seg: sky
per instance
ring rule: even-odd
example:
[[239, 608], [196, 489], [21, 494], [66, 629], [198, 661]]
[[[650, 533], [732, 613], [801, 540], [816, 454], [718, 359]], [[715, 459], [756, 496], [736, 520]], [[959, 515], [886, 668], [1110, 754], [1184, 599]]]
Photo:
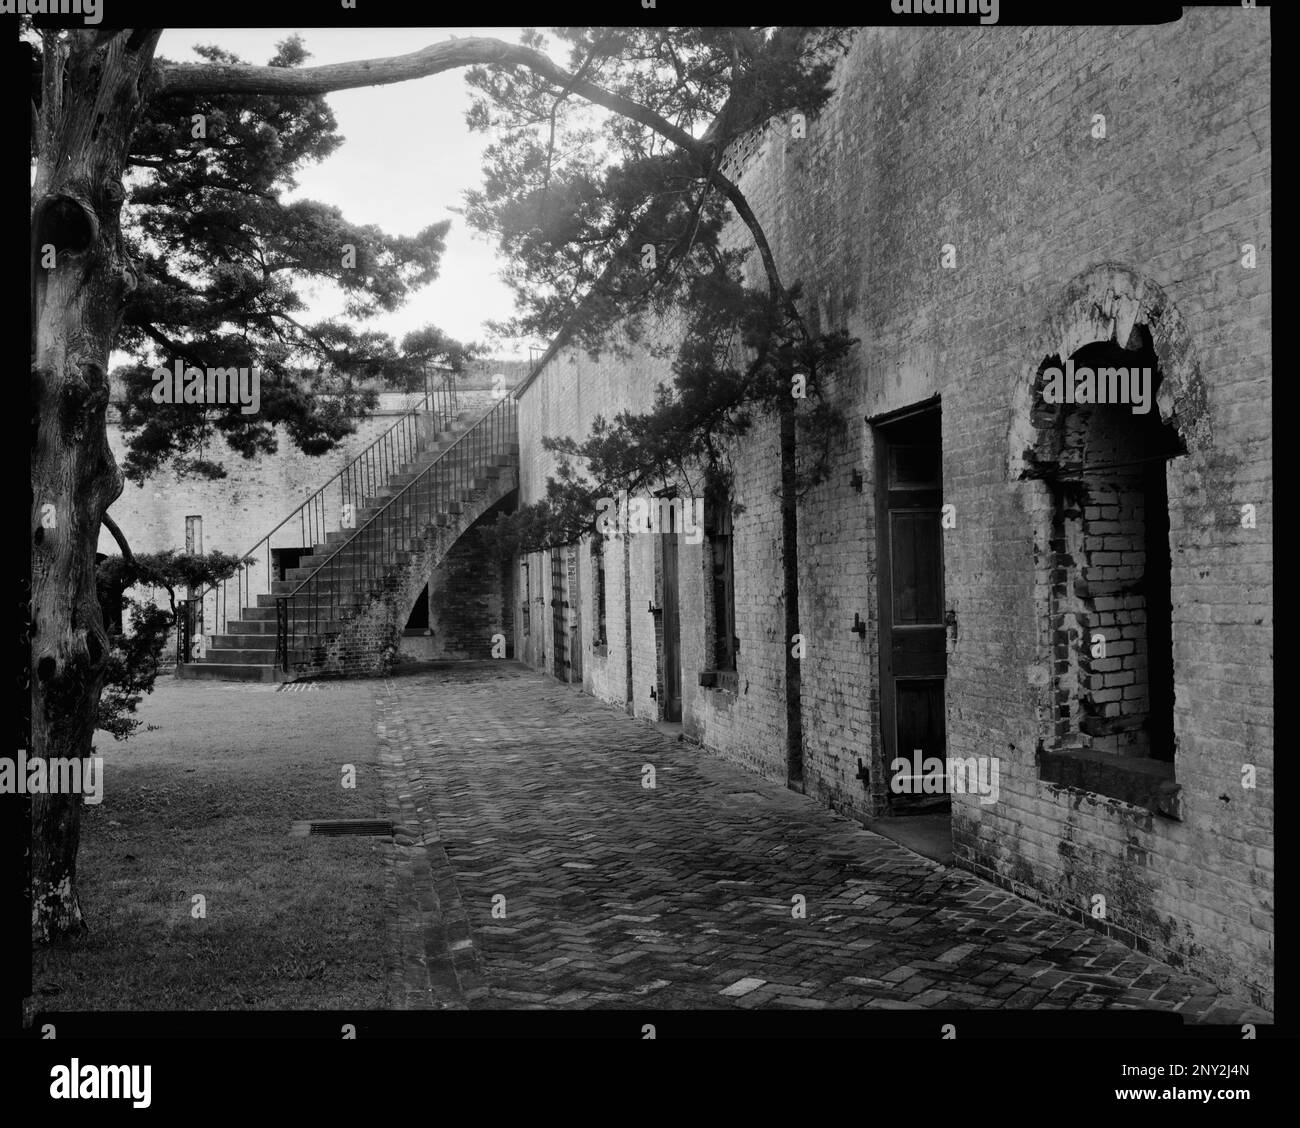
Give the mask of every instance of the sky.
[[[513, 296], [498, 276], [502, 263], [493, 246], [447, 208], [464, 206], [463, 191], [479, 185], [481, 151], [490, 138], [469, 132], [464, 116], [471, 100], [463, 69], [408, 82], [326, 94], [344, 143], [326, 161], [305, 167], [298, 176], [299, 186], [284, 199], [307, 198], [338, 206], [350, 222], [376, 225], [390, 234], [413, 235], [433, 222], [452, 220], [438, 277], [392, 314], [380, 314], [367, 325], [397, 337], [431, 322], [458, 340], [488, 342], [490, 356], [526, 358], [528, 344], [544, 345], [548, 342], [492, 338], [485, 322], [507, 318], [513, 313]], [[408, 53], [442, 40], [482, 35], [518, 43], [521, 28], [281, 29], [185, 28], [164, 30], [156, 54], [177, 62], [199, 62], [192, 45], [209, 43], [234, 52], [249, 63], [265, 65], [277, 44], [297, 29], [311, 57], [302, 64], [308, 66]], [[328, 286], [301, 290], [313, 318], [330, 316], [341, 309], [342, 301]]]

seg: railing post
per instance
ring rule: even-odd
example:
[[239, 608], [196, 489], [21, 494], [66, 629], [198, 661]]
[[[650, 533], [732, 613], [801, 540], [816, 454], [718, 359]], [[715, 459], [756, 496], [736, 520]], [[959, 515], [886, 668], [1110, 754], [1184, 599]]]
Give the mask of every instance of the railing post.
[[289, 670], [288, 607], [288, 597], [282, 596], [276, 599], [276, 638], [276, 657], [281, 666], [282, 671], [287, 674]]

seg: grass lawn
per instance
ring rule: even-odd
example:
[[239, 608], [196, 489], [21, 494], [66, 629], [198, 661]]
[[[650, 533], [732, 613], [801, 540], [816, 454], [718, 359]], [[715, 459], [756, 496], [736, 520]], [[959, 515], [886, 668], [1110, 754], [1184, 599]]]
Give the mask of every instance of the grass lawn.
[[[323, 683], [317, 691], [276, 692], [276, 686], [184, 680], [167, 676], [141, 705], [139, 716], [150, 726], [123, 743], [99, 732], [94, 751], [104, 758], [103, 803], [83, 806], [78, 885], [90, 933], [68, 948], [37, 950], [33, 957], [33, 1007], [43, 1010], [388, 1009], [386, 964], [389, 943], [385, 856], [378, 838], [289, 837], [290, 824], [302, 818], [384, 817], [386, 812], [377, 769], [373, 711], [378, 682]], [[342, 787], [344, 764], [356, 765], [355, 790]], [[206, 917], [194, 916], [194, 895], [205, 898]]]

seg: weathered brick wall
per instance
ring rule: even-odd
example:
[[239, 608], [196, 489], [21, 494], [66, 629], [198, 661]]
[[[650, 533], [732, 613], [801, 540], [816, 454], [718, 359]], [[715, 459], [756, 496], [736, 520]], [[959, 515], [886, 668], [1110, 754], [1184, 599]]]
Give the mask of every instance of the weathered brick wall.
[[1150, 753], [1147, 623], [1146, 499], [1143, 486], [1144, 464], [1132, 462], [1145, 452], [1137, 440], [1139, 418], [1121, 405], [1072, 411], [1066, 419], [1066, 458], [1105, 468], [1071, 473], [1058, 488], [1050, 556], [1053, 582], [1053, 652], [1058, 713], [1053, 732], [1059, 744], [1083, 733], [1091, 749], [1141, 757]]
[[[1252, 793], [1239, 787], [1242, 763], [1271, 763], [1271, 719], [1265, 692], [1225, 712], [1226, 699], [1270, 678], [1267, 536], [1240, 530], [1234, 500], [1268, 506], [1267, 267], [1241, 269], [1240, 243], [1268, 243], [1267, 92], [1247, 76], [1265, 73], [1266, 25], [1246, 11], [1190, 11], [1177, 26], [1125, 31], [1039, 29], [999, 39], [960, 31], [874, 32], [859, 39], [837, 102], [804, 142], [768, 135], [768, 150], [744, 183], [772, 223], [786, 275], [817, 282], [816, 308], [824, 325], [846, 324], [863, 341], [851, 409], [857, 419], [942, 394], [945, 500], [956, 505], [957, 525], [944, 542], [948, 605], [958, 613], [958, 639], [948, 659], [949, 752], [1001, 756], [1003, 802], [990, 806], [960, 801], [954, 816], [960, 858], [993, 877], [1077, 911], [1103, 893], [1110, 924], [1219, 980], [1268, 995], [1271, 958], [1271, 780]], [[1199, 386], [1185, 387], [1184, 400], [1206, 406], [1188, 425], [1193, 451], [1170, 466], [1179, 781], [1184, 789], [1185, 821], [1173, 824], [1107, 799], [1086, 799], [1039, 782], [1033, 757], [1041, 732], [1035, 671], [1052, 662], [1041, 629], [1042, 523], [1025, 511], [1040, 483], [1009, 483], [1002, 464], [1012, 403], [996, 393], [1043, 359], [1036, 330], [1050, 321], [1076, 347], [1109, 333], [1070, 327], [1068, 284], [1109, 261], [1159, 283], [1187, 326], [1182, 338], [1165, 337], [1169, 369], [1187, 344], [1199, 357]], [[851, 604], [868, 592], [856, 574], [819, 554], [802, 586], [802, 622], [836, 604], [844, 609], [826, 643], [842, 654]], [[825, 735], [837, 711], [838, 686], [861, 686], [865, 669], [826, 679], [805, 663], [805, 720], [811, 763], [819, 745], [840, 776], [849, 768]], [[801, 544], [815, 544], [826, 531], [843, 546], [842, 513], [853, 497], [839, 474], [801, 511]], [[1102, 304], [1122, 284], [1099, 275], [1087, 299]], [[1107, 140], [1088, 136], [1094, 113], [1107, 114]], [[956, 247], [957, 270], [938, 267], [942, 243]], [[865, 448], [856, 461], [870, 482], [873, 461]], [[871, 558], [872, 537], [847, 537]], [[959, 95], [984, 84], [980, 98]]]
[[428, 634], [402, 638], [402, 654], [423, 659], [449, 660], [486, 659], [493, 657], [494, 639], [500, 634], [506, 643], [505, 653], [495, 656], [512, 657], [514, 644], [510, 599], [507, 594], [510, 582], [509, 565], [496, 562], [481, 536], [484, 525], [492, 523], [500, 507], [496, 505], [453, 545], [446, 558], [435, 567], [428, 586]]
[[439, 657], [484, 659], [491, 657], [492, 637], [501, 627], [501, 591], [498, 573], [484, 566], [485, 551], [471, 535], [455, 546], [439, 568], [429, 589], [430, 626], [439, 642]]
[[[780, 579], [780, 520], [779, 504], [767, 475], [778, 454], [775, 424], [761, 419], [733, 456], [736, 481], [733, 500], [746, 511], [736, 522], [736, 632], [741, 641], [741, 658], [734, 690], [699, 687], [698, 674], [712, 666], [711, 617], [701, 613], [710, 571], [704, 545], [679, 544], [679, 598], [681, 609], [681, 667], [684, 730], [720, 754], [773, 779], [785, 779], [783, 736], [785, 725], [783, 689], [784, 667]], [[554, 463], [541, 444], [543, 436], [584, 435], [596, 415], [651, 407], [655, 382], [672, 378], [665, 362], [634, 349], [631, 359], [593, 359], [579, 347], [561, 349], [520, 399], [521, 505], [542, 496]], [[640, 527], [610, 542], [606, 550], [608, 647], [603, 655], [595, 650], [590, 630], [582, 633], [584, 688], [605, 700], [627, 706], [628, 636], [631, 640], [632, 714], [655, 721], [661, 717], [661, 655], [656, 633], [658, 617], [648, 609], [663, 604], [659, 534]], [[549, 558], [545, 553], [528, 556], [534, 599], [529, 637], [516, 625], [517, 654], [536, 667], [551, 670], [553, 650]], [[589, 545], [583, 545], [583, 592], [591, 593]], [[627, 525], [626, 505], [619, 509], [621, 528]]]
[[712, 616], [704, 614], [711, 567], [704, 546], [693, 551], [694, 565], [688, 570], [684, 561], [690, 550], [683, 550], [683, 588], [682, 605], [700, 608], [699, 614], [683, 614], [683, 626], [691, 622], [693, 629], [683, 640], [688, 729], [721, 755], [777, 782], [786, 780], [785, 648], [781, 553], [781, 512], [776, 488], [779, 482], [779, 447], [776, 422], [759, 419], [750, 435], [732, 453], [734, 476], [732, 503], [743, 510], [734, 522], [735, 594], [735, 635], [740, 638], [735, 687], [698, 688], [698, 671], [712, 667]]
[[[800, 621], [809, 646], [801, 667], [807, 791], [859, 818], [880, 811], [885, 792], [879, 737], [872, 416], [941, 398], [944, 501], [955, 506], [956, 526], [943, 534], [946, 601], [957, 622], [949, 637], [946, 700], [949, 755], [999, 757], [1001, 798], [989, 806], [957, 795], [952, 819], [959, 863], [1064, 912], [1085, 915], [1096, 893], [1107, 898], [1105, 925], [1121, 938], [1271, 1005], [1273, 922], [1271, 644], [1269, 17], [1263, 9], [1188, 9], [1177, 24], [1135, 28], [863, 29], [839, 69], [835, 99], [799, 139], [778, 123], [750, 138], [742, 185], [766, 229], [786, 282], [803, 281], [806, 313], [816, 327], [844, 327], [861, 341], [829, 392], [850, 420], [833, 475], [800, 502]], [[1040, 780], [1036, 749], [1053, 739], [1050, 490], [1022, 472], [1035, 436], [1030, 409], [1034, 376], [1043, 360], [1109, 338], [1125, 344], [1135, 323], [1150, 331], [1169, 388], [1160, 412], [1189, 450], [1168, 467], [1177, 747], [1182, 821]], [[784, 778], [783, 654], [776, 434], [765, 422], [735, 452], [737, 499], [746, 509], [736, 520], [737, 694], [697, 687], [705, 633], [702, 571], [682, 552], [683, 675], [687, 726], [708, 745], [772, 778]], [[666, 369], [647, 359], [597, 361], [565, 350], [521, 396], [522, 503], [539, 497], [550, 461], [537, 442], [543, 434], [583, 434], [593, 415], [642, 408]], [[655, 677], [655, 639], [646, 601], [657, 598], [652, 538], [630, 541], [634, 712], [653, 717], [646, 686]], [[613, 615], [607, 657], [585, 664], [587, 688], [620, 702], [626, 641]], [[611, 600], [623, 595], [621, 569], [609, 568]], [[1258, 267], [1242, 268], [1243, 243], [1258, 248]], [[865, 639], [848, 632], [856, 611], [869, 625]], [[857, 777], [859, 759], [871, 766], [871, 794]], [[1244, 764], [1256, 766], [1257, 787], [1241, 787]], [[1255, 506], [1257, 529], [1241, 526], [1244, 504]], [[1105, 114], [1106, 139], [1092, 137], [1096, 114]], [[945, 243], [955, 250], [955, 270], [940, 265]]]

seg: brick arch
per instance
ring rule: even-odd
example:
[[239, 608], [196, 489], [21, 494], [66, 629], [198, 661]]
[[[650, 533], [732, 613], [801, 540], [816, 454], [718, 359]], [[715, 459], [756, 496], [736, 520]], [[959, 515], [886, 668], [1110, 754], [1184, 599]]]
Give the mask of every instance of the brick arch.
[[[434, 596], [434, 582], [440, 568], [467, 538], [492, 525], [501, 513], [512, 511], [518, 501], [512, 479], [507, 479], [508, 489], [493, 498], [489, 496], [482, 505], [466, 511], [466, 515], [477, 514], [453, 527], [455, 531], [454, 538], [444, 544], [437, 558], [429, 558], [422, 582], [419, 570], [415, 571], [415, 582], [400, 589], [394, 597], [397, 601], [394, 622], [403, 626], [409, 620], [420, 597], [427, 587], [429, 592], [429, 612], [431, 621], [435, 611]], [[484, 567], [498, 567], [493, 561], [484, 561]]]
[[398, 650], [401, 631], [420, 593], [437, 566], [466, 531], [497, 504], [507, 501], [518, 486], [517, 451], [509, 456], [510, 465], [500, 465], [489, 470], [486, 485], [477, 484], [471, 494], [443, 524], [427, 524], [416, 548], [408, 551], [387, 591], [374, 595], [365, 610], [343, 624], [342, 629], [323, 645], [323, 654], [310, 669], [299, 670], [298, 675], [330, 673], [355, 676], [386, 672], [389, 663]]
[[1204, 386], [1186, 322], [1162, 288], [1149, 277], [1121, 264], [1107, 263], [1094, 266], [1077, 275], [1062, 290], [1014, 378], [1009, 436], [1008, 476], [1011, 482], [1035, 476], [1036, 454], [1048, 421], [1065, 407], [1053, 410], [1037, 401], [1036, 386], [1041, 369], [1052, 357], [1064, 360], [1089, 343], [1113, 341], [1124, 348], [1139, 348], [1139, 326], [1149, 334], [1164, 378], [1155, 400], [1161, 421], [1174, 427], [1188, 452], [1208, 449], [1210, 441]]

